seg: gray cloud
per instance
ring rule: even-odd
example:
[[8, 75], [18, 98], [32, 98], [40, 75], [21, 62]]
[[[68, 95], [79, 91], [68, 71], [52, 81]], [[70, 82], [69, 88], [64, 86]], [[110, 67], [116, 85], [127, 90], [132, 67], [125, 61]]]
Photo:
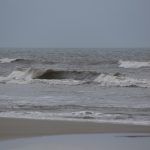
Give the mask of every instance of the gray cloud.
[[150, 10], [149, 8], [150, 4], [150, 0], [0, 0], [0, 47], [150, 47]]

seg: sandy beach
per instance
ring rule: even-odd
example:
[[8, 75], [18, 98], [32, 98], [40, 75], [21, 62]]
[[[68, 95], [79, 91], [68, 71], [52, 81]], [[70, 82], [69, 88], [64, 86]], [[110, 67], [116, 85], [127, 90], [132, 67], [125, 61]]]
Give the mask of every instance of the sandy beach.
[[4, 139], [30, 137], [42, 136], [53, 135], [70, 134], [74, 134], [97, 133], [150, 133], [150, 126], [137, 125], [133, 125], [113, 124], [104, 123], [84, 122], [67, 121], [47, 120], [40, 120], [22, 119], [2, 118], [0, 118], [0, 138], [1, 140]]

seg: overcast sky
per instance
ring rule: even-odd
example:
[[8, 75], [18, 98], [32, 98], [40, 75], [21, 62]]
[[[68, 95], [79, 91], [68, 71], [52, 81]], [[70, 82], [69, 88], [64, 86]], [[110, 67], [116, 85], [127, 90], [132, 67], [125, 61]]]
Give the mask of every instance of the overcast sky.
[[87, 47], [100, 47], [150, 47], [150, 0], [0, 0], [0, 47]]

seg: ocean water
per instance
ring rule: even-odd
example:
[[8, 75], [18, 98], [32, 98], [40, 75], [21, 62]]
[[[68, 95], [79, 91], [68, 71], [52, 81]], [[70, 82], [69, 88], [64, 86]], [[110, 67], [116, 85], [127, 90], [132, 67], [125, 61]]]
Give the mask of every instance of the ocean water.
[[62, 120], [74, 120], [100, 122], [120, 123], [129, 124], [137, 124], [150, 125], [150, 49], [71, 49], [0, 49], [0, 117], [24, 118]]

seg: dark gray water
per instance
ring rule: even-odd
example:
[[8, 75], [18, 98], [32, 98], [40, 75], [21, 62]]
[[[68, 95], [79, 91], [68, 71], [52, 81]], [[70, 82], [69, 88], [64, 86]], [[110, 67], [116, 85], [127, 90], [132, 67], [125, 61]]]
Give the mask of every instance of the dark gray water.
[[122, 123], [141, 124], [150, 124], [150, 49], [0, 49], [0, 116], [5, 117], [33, 118], [38, 119], [63, 119], [89, 121]]

